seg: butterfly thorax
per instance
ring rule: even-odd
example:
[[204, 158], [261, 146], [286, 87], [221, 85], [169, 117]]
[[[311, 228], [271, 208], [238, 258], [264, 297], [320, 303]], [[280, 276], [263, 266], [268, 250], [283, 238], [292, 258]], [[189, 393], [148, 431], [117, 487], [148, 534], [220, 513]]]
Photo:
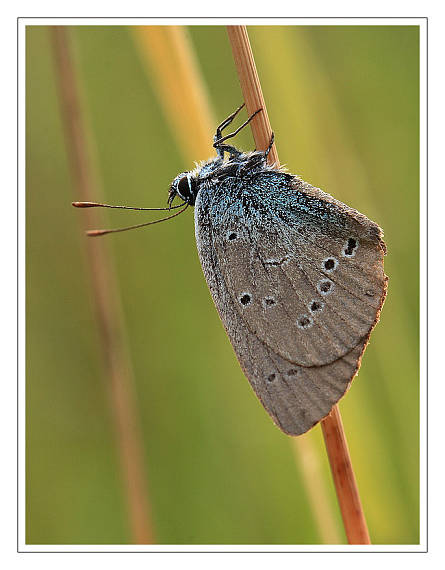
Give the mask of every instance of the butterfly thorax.
[[171, 203], [175, 196], [178, 196], [190, 205], [194, 206], [198, 192], [204, 187], [208, 188], [219, 186], [222, 181], [229, 179], [237, 179], [240, 183], [242, 180], [244, 186], [248, 187], [251, 177], [259, 173], [266, 171], [274, 171], [274, 167], [267, 165], [266, 159], [263, 152], [257, 152], [257, 151], [245, 153], [237, 151], [237, 154], [233, 154], [225, 161], [219, 156], [202, 163], [196, 165], [195, 169], [191, 171], [181, 173], [172, 182], [169, 193], [169, 203]]

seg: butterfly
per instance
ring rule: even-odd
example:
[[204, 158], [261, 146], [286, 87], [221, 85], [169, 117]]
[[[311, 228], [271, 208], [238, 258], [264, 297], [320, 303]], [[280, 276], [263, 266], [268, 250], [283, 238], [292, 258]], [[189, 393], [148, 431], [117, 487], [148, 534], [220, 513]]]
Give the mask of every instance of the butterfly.
[[[199, 259], [213, 300], [242, 369], [259, 400], [280, 429], [288, 435], [299, 435], [306, 432], [326, 416], [348, 389], [358, 370], [371, 333], [377, 322], [385, 299], [388, 279], [384, 273], [383, 260], [386, 250], [381, 228], [365, 216], [283, 169], [267, 164], [267, 158], [273, 144], [273, 135], [266, 151], [244, 152], [226, 142], [244, 128], [261, 109], [252, 115], [234, 132], [223, 136], [223, 131], [239, 113], [243, 104], [217, 127], [214, 139], [215, 157], [176, 177], [171, 184], [168, 200], [169, 208], [182, 208], [167, 218], [131, 227], [140, 227], [177, 216], [190, 206], [194, 206], [195, 234]], [[94, 230], [91, 235], [101, 234], [120, 230]], [[179, 206], [171, 206], [176, 196], [183, 201]]]

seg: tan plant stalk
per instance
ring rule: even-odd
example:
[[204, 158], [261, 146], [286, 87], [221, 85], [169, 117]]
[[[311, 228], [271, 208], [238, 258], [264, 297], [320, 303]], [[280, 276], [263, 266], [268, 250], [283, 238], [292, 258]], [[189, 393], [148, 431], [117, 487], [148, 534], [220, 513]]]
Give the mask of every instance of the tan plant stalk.
[[[321, 423], [327, 451], [347, 538], [350, 544], [370, 544], [370, 539], [347, 444], [338, 406], [334, 406], [330, 414]], [[251, 123], [252, 131], [257, 148], [263, 150], [267, 148], [272, 131], [266, 110], [261, 88], [246, 28], [245, 26], [228, 26], [228, 33], [248, 113], [252, 113], [261, 107], [263, 111]], [[276, 149], [274, 156], [269, 155], [269, 162], [280, 166]]]
[[[117, 443], [132, 538], [132, 542], [138, 544], [154, 544], [154, 536], [151, 522], [149, 496], [143, 457], [143, 446], [134, 391], [132, 367], [126, 342], [126, 336], [116, 276], [106, 241], [85, 239], [85, 243], [94, 304], [105, 365], [105, 372], [116, 433]], [[85, 201], [93, 199], [100, 200], [92, 155], [90, 151], [91, 136], [88, 130], [69, 35], [68, 27], [50, 27], [56, 68], [56, 76], [67, 147], [77, 198]], [[85, 216], [79, 217], [88, 227], [101, 227], [97, 208], [85, 210]]]

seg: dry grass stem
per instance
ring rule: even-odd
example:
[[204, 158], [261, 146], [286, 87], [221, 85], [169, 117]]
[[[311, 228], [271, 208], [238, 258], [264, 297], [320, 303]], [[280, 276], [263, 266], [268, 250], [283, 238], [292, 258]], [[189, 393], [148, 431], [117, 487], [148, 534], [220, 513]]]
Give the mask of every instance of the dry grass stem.
[[334, 406], [331, 412], [321, 423], [325, 442], [344, 525], [349, 544], [371, 544], [370, 538], [351, 461], [345, 434], [338, 406]]
[[[109, 390], [112, 410], [116, 432], [118, 450], [125, 487], [125, 493], [133, 543], [140, 544], [154, 543], [146, 476], [143, 458], [144, 454], [133, 384], [132, 368], [128, 351], [116, 276], [105, 240], [90, 240], [85, 238], [92, 292], [106, 369], [107, 386]], [[100, 200], [89, 144], [91, 140], [85, 119], [78, 81], [67, 27], [50, 27], [56, 67], [56, 75], [68, 153], [75, 185], [77, 198], [84, 200]], [[100, 215], [96, 207], [85, 211], [86, 215], [80, 218], [88, 227], [101, 226]]]
[[[370, 544], [370, 539], [354, 473], [338, 406], [334, 406], [330, 415], [321, 422], [327, 451], [347, 538], [350, 544]], [[264, 112], [257, 115], [251, 124], [254, 139], [258, 149], [264, 149], [268, 146], [272, 131], [269, 121], [259, 79], [245, 26], [228, 26], [228, 33], [244, 97], [249, 114], [262, 107]], [[279, 165], [278, 155], [274, 146], [268, 158], [274, 153], [273, 157], [270, 162]]]
[[[233, 55], [239, 78], [247, 111], [249, 116], [261, 107], [264, 111], [260, 113], [250, 123], [257, 150], [266, 150], [271, 140], [272, 131], [267, 111], [248, 36], [247, 31], [245, 26], [227, 26], [228, 35], [232, 48]], [[275, 164], [279, 167], [279, 161], [277, 152], [274, 144], [268, 157], [269, 164]]]

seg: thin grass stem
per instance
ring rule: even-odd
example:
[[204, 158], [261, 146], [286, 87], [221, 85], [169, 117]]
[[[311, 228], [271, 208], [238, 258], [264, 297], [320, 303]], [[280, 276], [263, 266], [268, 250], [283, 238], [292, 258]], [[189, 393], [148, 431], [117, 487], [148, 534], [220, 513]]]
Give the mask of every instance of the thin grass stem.
[[[120, 461], [131, 533], [131, 542], [138, 544], [150, 544], [155, 542], [150, 513], [150, 506], [144, 462], [143, 446], [134, 391], [132, 367], [126, 340], [125, 329], [116, 276], [107, 245], [104, 240], [85, 240], [92, 291], [105, 365], [105, 371], [115, 427], [118, 454]], [[100, 199], [91, 148], [91, 138], [86, 120], [69, 34], [67, 27], [50, 27], [56, 70], [56, 77], [67, 149], [77, 196], [82, 200]], [[82, 218], [88, 226], [102, 225], [96, 208], [88, 208]]]
[[[245, 26], [227, 26], [228, 34], [232, 49], [234, 59], [248, 115], [249, 116], [261, 108], [262, 112], [257, 115], [251, 122], [251, 127], [257, 150], [267, 150], [272, 136], [272, 131], [262, 90], [248, 36], [247, 31]], [[279, 161], [275, 143], [268, 156], [268, 160], [269, 164], [275, 164], [279, 167]]]
[[328, 416], [322, 420], [321, 424], [335, 487], [341, 511], [346, 534], [349, 544], [371, 544], [370, 538], [349, 451], [338, 405], [335, 405]]

